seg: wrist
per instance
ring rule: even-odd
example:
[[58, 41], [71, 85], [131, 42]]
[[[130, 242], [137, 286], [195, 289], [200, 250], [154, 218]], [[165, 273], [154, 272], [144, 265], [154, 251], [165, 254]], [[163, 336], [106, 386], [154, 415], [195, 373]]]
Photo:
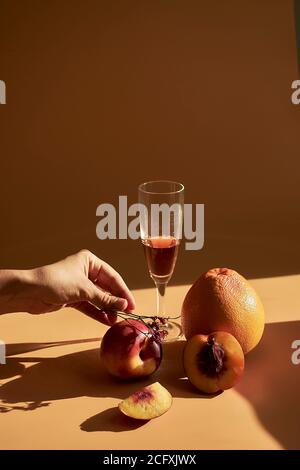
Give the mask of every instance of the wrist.
[[35, 270], [0, 270], [0, 314], [26, 311], [27, 301], [31, 298], [30, 293], [32, 290], [35, 283]]

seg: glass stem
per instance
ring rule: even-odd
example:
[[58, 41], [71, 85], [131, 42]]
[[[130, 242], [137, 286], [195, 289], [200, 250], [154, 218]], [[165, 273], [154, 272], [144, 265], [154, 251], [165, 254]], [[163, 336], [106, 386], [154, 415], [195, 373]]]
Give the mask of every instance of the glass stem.
[[155, 282], [156, 286], [157, 300], [157, 316], [161, 317], [165, 317], [166, 316], [165, 303], [165, 296], [167, 284], [166, 282], [162, 283], [163, 282]]

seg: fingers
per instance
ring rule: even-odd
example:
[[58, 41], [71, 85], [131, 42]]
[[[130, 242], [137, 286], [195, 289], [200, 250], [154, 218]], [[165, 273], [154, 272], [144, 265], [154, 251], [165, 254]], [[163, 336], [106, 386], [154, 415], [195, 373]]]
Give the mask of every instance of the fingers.
[[128, 305], [126, 298], [117, 297], [102, 289], [98, 286], [94, 284], [89, 281], [90, 285], [88, 291], [88, 301], [100, 309], [114, 310], [118, 310], [125, 311]]
[[115, 305], [115, 309], [123, 310], [127, 309], [129, 311], [134, 310], [135, 306], [135, 301], [133, 296], [128, 288], [126, 284], [118, 272], [113, 269], [109, 264], [101, 260], [91, 253], [89, 252], [89, 279], [94, 282], [102, 289], [109, 292], [114, 296], [119, 298], [126, 299], [127, 302], [125, 307], [121, 307], [116, 300], [110, 300], [109, 304], [116, 302], [119, 306], [117, 308]]
[[80, 302], [76, 304], [71, 305], [78, 310], [91, 318], [104, 324], [108, 326], [112, 326], [117, 320], [117, 315], [111, 312], [100, 311], [97, 307], [88, 302]]
[[103, 263], [101, 267], [100, 271], [98, 275], [97, 284], [101, 287], [108, 290], [113, 294], [119, 297], [125, 298], [127, 301], [127, 307], [126, 307], [129, 311], [134, 310], [135, 306], [135, 301], [133, 296], [126, 284], [120, 275], [120, 274], [115, 271], [110, 265], [105, 262], [101, 262]]

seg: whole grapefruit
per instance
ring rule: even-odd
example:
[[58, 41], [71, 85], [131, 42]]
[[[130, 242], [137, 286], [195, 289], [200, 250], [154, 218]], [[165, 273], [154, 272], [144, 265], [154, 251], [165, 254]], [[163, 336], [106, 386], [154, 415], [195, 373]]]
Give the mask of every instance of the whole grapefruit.
[[184, 300], [181, 314], [183, 331], [187, 339], [197, 334], [207, 334], [217, 331], [225, 331], [232, 334], [240, 343], [245, 354], [255, 347], [261, 339], [264, 329], [264, 307], [259, 297], [254, 289], [246, 279], [234, 270], [226, 268], [214, 268], [201, 275], [199, 279], [195, 282], [188, 292]]

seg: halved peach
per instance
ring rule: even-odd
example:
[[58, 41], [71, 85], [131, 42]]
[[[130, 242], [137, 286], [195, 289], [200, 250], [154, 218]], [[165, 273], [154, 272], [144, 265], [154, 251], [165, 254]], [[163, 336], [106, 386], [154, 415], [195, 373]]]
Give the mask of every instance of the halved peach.
[[122, 413], [132, 418], [147, 420], [161, 416], [163, 414], [169, 410], [172, 404], [172, 397], [168, 390], [162, 386], [158, 381], [140, 390], [135, 392], [119, 404], [119, 408]]
[[183, 362], [185, 371], [191, 383], [202, 392], [212, 394], [233, 387], [242, 375], [244, 368], [244, 354], [241, 346], [234, 336], [226, 332], [215, 332], [208, 335], [195, 335], [188, 340], [185, 347], [183, 355]]

